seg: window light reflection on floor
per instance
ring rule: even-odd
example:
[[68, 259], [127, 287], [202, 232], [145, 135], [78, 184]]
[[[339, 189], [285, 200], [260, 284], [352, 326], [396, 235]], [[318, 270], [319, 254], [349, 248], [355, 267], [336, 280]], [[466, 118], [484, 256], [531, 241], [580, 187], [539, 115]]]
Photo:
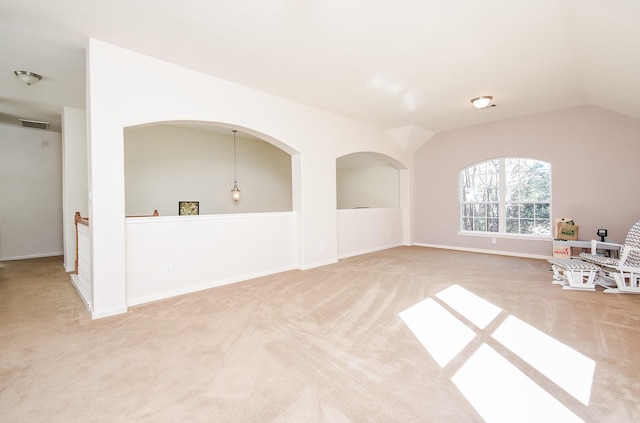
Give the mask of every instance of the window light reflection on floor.
[[582, 354], [513, 316], [509, 316], [496, 330], [491, 336], [509, 349], [537, 370], [585, 405], [589, 404], [591, 389], [595, 367], [595, 362]]
[[434, 300], [429, 298], [401, 312], [400, 316], [405, 323], [437, 363], [442, 367], [446, 366], [455, 356], [459, 354], [476, 335], [474, 332]]
[[561, 422], [566, 423], [583, 421], [570, 410], [550, 394], [543, 389], [496, 351], [484, 343], [474, 353], [461, 367], [452, 378], [453, 382], [486, 422], [516, 422], [520, 423], [529, 422]]
[[[530, 422], [548, 421], [579, 422], [583, 421], [551, 394], [541, 387], [502, 355], [483, 342], [460, 367], [451, 380], [486, 422]], [[460, 286], [455, 284], [435, 294], [435, 298], [428, 298], [401, 312], [400, 316], [438, 365], [445, 368], [476, 336], [485, 335], [483, 330], [503, 312], [500, 308]], [[486, 334], [518, 356], [537, 371], [585, 405], [589, 404], [596, 362], [513, 316], [507, 316], [494, 332]], [[478, 328], [473, 331], [439, 302], [446, 304]]]
[[468, 320], [478, 327], [483, 329], [501, 313], [501, 309], [488, 301], [465, 289], [455, 284], [440, 292], [435, 296], [455, 310]]

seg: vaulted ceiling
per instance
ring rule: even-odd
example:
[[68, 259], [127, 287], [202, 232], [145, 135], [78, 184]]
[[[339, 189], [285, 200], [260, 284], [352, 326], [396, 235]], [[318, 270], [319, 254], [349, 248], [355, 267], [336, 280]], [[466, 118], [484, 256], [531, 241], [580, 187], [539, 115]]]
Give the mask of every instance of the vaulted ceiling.
[[[0, 11], [0, 122], [12, 124], [19, 118], [52, 121], [52, 128], [59, 130], [62, 107], [85, 108], [85, 50], [87, 38], [91, 37], [247, 86], [356, 119], [389, 130], [413, 127], [430, 133], [531, 114], [584, 105], [599, 106], [640, 120], [640, 0], [482, 0], [236, 0], [232, 1], [214, 0], [80, 0], [1, 0]], [[19, 82], [12, 72], [20, 69], [42, 74], [43, 80], [29, 87]], [[469, 99], [482, 95], [493, 95], [495, 107], [479, 110], [472, 108]]]

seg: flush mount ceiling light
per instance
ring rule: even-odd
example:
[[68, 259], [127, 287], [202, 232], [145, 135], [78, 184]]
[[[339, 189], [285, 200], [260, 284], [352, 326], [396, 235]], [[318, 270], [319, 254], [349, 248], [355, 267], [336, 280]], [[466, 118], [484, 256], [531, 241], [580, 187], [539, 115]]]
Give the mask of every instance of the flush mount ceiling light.
[[17, 70], [13, 72], [19, 80], [27, 85], [31, 85], [36, 83], [42, 79], [42, 76], [38, 74], [32, 72], [21, 70]]
[[471, 102], [475, 108], [481, 109], [485, 108], [490, 105], [491, 102], [493, 98], [492, 96], [481, 96], [473, 99], [472, 98]]

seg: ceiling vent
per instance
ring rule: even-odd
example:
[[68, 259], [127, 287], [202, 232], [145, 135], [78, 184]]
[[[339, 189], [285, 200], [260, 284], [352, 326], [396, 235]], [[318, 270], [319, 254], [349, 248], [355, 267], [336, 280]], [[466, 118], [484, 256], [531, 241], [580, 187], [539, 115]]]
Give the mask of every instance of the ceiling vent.
[[24, 119], [19, 119], [20, 122], [22, 127], [41, 129], [45, 130], [49, 129], [49, 122]]

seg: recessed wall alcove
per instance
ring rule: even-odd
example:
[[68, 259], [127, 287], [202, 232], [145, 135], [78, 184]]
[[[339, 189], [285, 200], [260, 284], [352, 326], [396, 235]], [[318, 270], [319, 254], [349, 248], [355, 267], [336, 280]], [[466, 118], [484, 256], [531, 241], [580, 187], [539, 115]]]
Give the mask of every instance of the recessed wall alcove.
[[400, 162], [382, 154], [370, 152], [358, 152], [342, 156], [336, 159], [336, 195], [338, 230], [338, 256], [342, 258], [397, 246], [407, 242], [406, 229], [408, 221], [408, 211], [400, 205], [408, 203], [407, 198], [408, 192], [402, 190], [403, 182], [408, 176], [408, 170]]
[[392, 158], [378, 153], [368, 152], [357, 152], [337, 158], [336, 163], [336, 177], [337, 209], [388, 207], [398, 207], [400, 203], [400, 180], [399, 171], [406, 168]]

